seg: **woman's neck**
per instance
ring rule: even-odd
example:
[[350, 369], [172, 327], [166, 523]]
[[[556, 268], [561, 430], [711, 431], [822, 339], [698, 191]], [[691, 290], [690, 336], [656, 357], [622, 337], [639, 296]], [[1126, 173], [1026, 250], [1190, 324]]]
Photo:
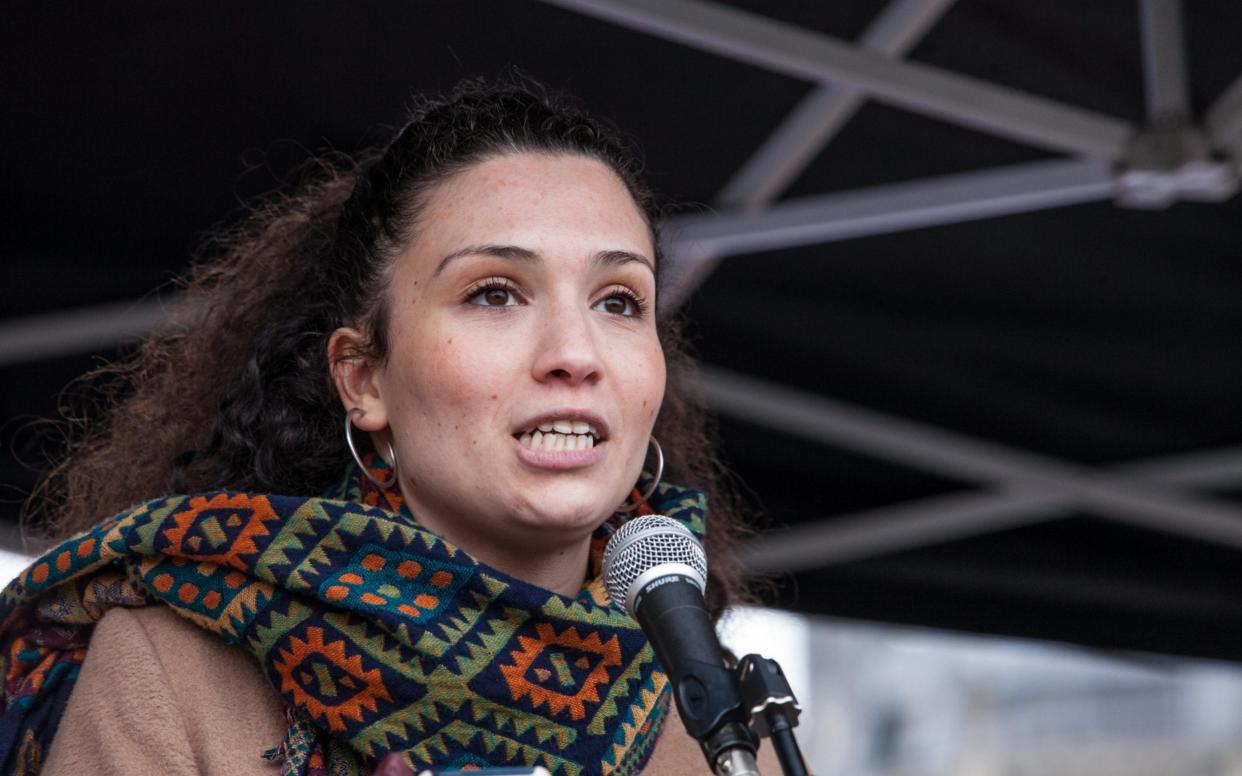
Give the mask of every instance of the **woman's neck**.
[[473, 548], [467, 546], [463, 548], [480, 561], [513, 577], [549, 590], [569, 598], [575, 598], [581, 590], [588, 570], [590, 541], [588, 536], [585, 541], [553, 547], [547, 547], [536, 553], [524, 547], [512, 553], [504, 549], [490, 546]]
[[496, 535], [482, 535], [473, 531], [461, 531], [459, 521], [438, 520], [428, 512], [415, 512], [415, 518], [421, 525], [490, 567], [523, 581], [552, 591], [570, 598], [576, 597], [581, 590], [588, 571], [591, 535], [564, 535], [512, 526]]

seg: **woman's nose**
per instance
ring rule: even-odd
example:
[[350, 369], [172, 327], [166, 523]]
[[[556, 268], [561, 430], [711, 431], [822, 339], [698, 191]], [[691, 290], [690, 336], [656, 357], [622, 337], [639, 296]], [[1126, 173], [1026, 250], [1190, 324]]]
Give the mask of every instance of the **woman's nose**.
[[603, 365], [596, 331], [592, 327], [589, 310], [579, 311], [574, 310], [554, 309], [541, 316], [538, 350], [533, 366], [534, 378], [539, 381], [560, 381], [570, 385], [597, 382], [602, 374]]

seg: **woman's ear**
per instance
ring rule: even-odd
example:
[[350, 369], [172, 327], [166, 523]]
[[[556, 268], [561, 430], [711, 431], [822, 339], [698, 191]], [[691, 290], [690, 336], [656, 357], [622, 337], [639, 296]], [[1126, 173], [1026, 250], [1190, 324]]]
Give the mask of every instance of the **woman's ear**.
[[352, 327], [340, 327], [331, 334], [327, 347], [331, 375], [346, 412], [357, 408], [362, 412], [354, 418], [354, 425], [363, 432], [378, 432], [388, 427], [387, 413], [380, 388], [380, 366], [364, 355], [367, 340], [362, 333]]

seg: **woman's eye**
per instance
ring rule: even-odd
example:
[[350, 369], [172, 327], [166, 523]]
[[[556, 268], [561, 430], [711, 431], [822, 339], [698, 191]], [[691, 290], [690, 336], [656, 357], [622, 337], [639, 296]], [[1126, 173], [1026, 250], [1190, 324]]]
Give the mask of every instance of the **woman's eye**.
[[632, 317], [638, 315], [640, 311], [636, 302], [633, 298], [622, 294], [614, 294], [602, 299], [596, 303], [595, 309], [609, 314]]
[[516, 295], [510, 289], [501, 287], [484, 288], [471, 297], [470, 302], [477, 305], [497, 307], [506, 306], [515, 306], [517, 303]]

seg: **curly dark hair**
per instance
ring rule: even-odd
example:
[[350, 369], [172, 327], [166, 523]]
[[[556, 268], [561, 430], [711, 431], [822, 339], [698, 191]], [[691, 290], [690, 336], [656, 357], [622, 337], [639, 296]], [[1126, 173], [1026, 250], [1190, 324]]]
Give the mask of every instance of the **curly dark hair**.
[[[387, 354], [386, 268], [410, 239], [435, 185], [488, 158], [522, 151], [589, 156], [606, 163], [620, 178], [647, 219], [656, 247], [660, 214], [635, 151], [617, 132], [564, 98], [528, 81], [465, 81], [439, 100], [423, 98], [390, 143], [355, 160], [333, 156], [316, 158], [296, 192], [270, 196], [236, 225], [213, 234], [187, 278], [175, 316], [151, 334], [130, 358], [86, 376], [106, 408], [99, 416], [72, 429], [67, 455], [43, 477], [27, 505], [27, 521], [46, 534], [65, 536], [138, 502], [168, 494], [221, 489], [317, 495], [337, 479], [350, 456], [341, 433], [345, 415], [331, 378], [327, 345], [330, 334], [343, 324], [357, 327], [369, 341], [363, 356], [382, 360]], [[668, 389], [654, 430], [666, 453], [666, 476], [707, 492], [711, 509], [707, 541], [713, 569], [706, 598], [715, 617], [746, 594], [734, 551], [744, 524], [710, 440], [709, 426], [696, 392], [695, 369], [677, 321], [665, 316], [658, 328], [668, 367]]]

